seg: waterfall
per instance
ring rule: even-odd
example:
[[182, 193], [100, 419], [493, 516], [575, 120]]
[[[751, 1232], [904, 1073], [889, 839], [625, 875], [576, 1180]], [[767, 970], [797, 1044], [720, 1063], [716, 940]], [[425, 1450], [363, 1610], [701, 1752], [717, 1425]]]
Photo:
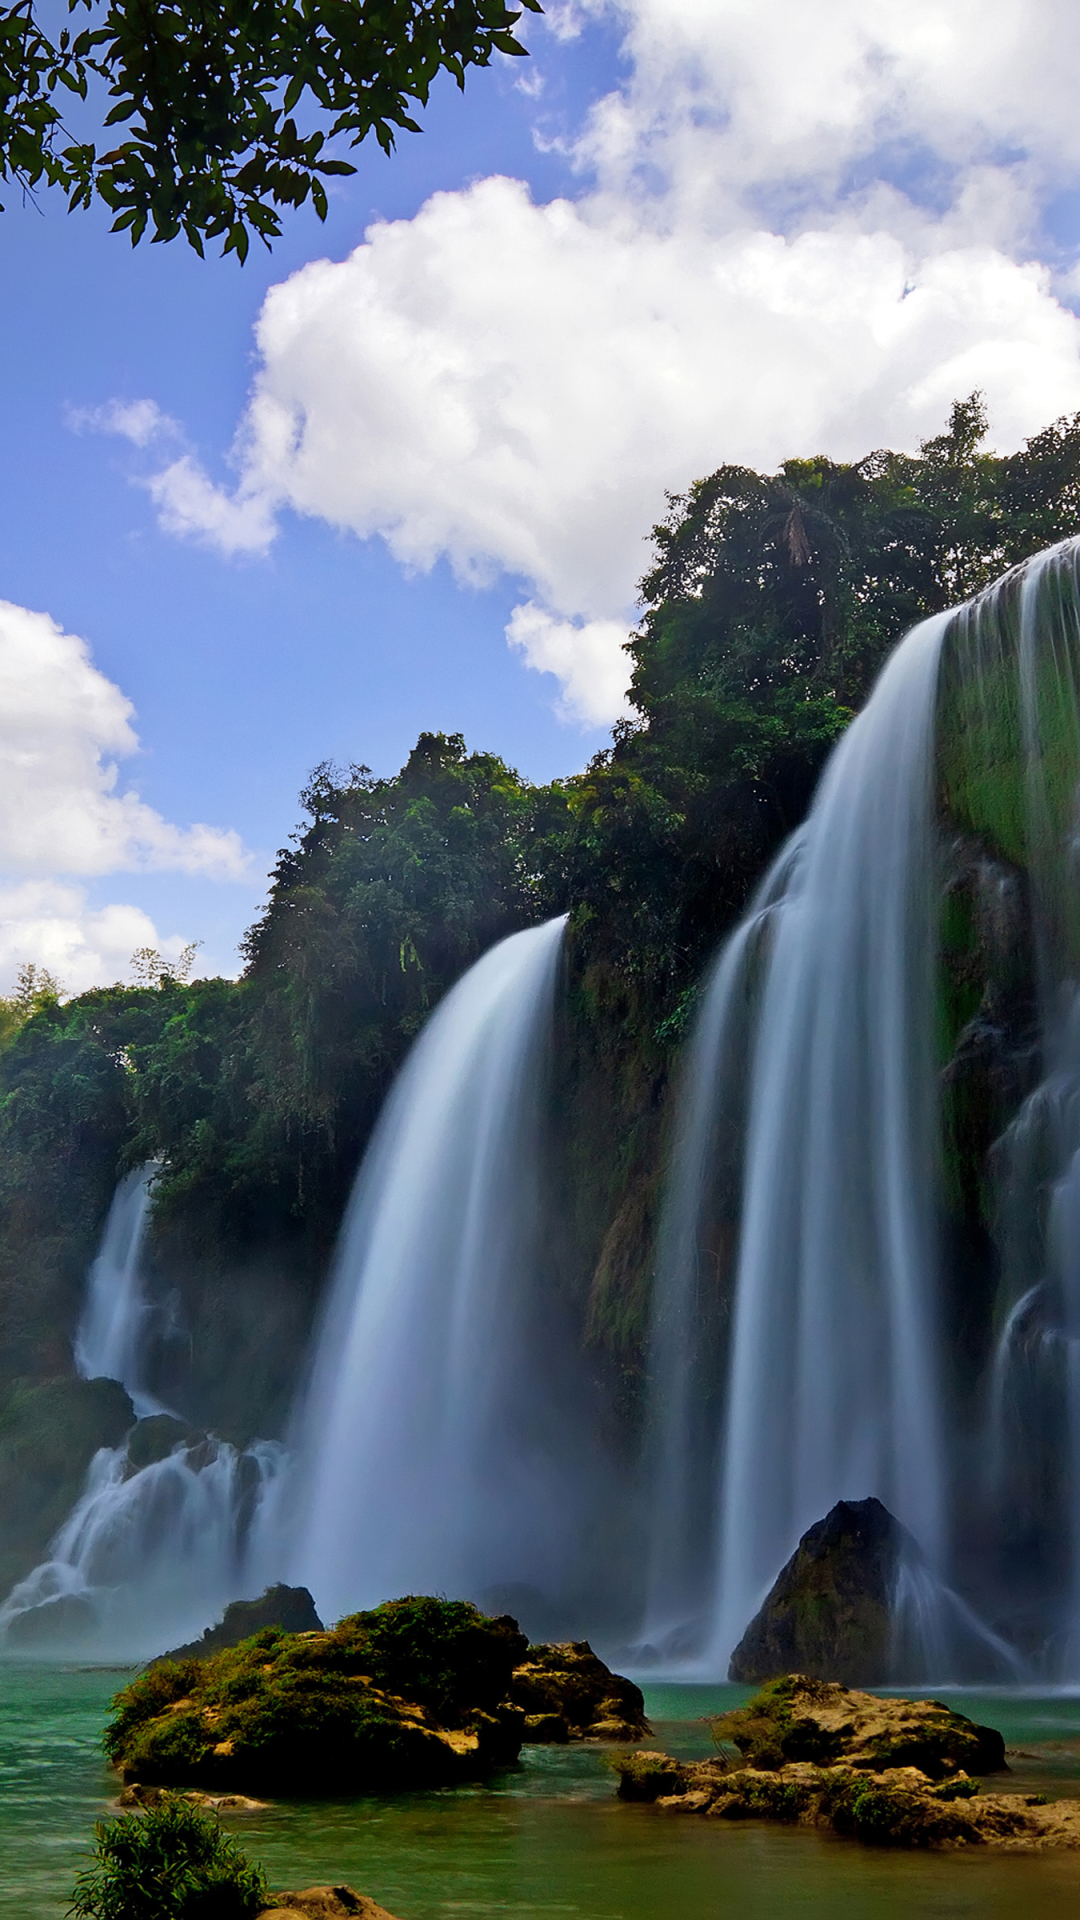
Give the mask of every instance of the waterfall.
[[[881, 1497], [917, 1537], [932, 1561], [941, 1548], [944, 1504], [934, 1297], [932, 1000], [935, 926], [932, 821], [933, 713], [945, 619], [937, 616], [912, 632], [887, 664], [868, 705], [835, 748], [805, 827], [782, 855], [717, 970], [697, 1032], [684, 1137], [698, 1135], [688, 1174], [677, 1174], [662, 1245], [654, 1337], [656, 1459], [654, 1501], [684, 1532], [683, 1560], [699, 1570], [681, 1597], [663, 1566], [654, 1565], [648, 1638], [670, 1638], [680, 1600], [703, 1670], [724, 1673], [731, 1650], [802, 1532], [841, 1498]], [[716, 1149], [701, 1134], [726, 1118], [737, 1134], [735, 1227], [725, 1275], [703, 1276], [714, 1297], [730, 1281], [725, 1394], [697, 1389], [686, 1409], [687, 1343], [700, 1316], [702, 1212], [713, 1189]], [[701, 1455], [686, 1465], [693, 1422]]]
[[565, 920], [557, 919], [504, 940], [483, 956], [446, 996], [420, 1035], [385, 1103], [350, 1199], [299, 1429], [298, 1542], [292, 1565], [327, 1617], [409, 1591], [482, 1596], [488, 1588], [515, 1583], [557, 1593], [575, 1549], [583, 1476], [560, 1469], [570, 1441], [573, 1393], [559, 1384], [565, 1356], [554, 1289], [544, 1281], [547, 1250], [541, 1173], [553, 1004]]
[[[803, 1531], [840, 1499], [881, 1498], [920, 1542], [927, 1560], [898, 1582], [899, 1635], [942, 1680], [977, 1642], [984, 1672], [1016, 1672], [1020, 1657], [943, 1583], [965, 1573], [969, 1590], [1013, 1626], [1026, 1657], [1052, 1632], [1046, 1670], [1080, 1674], [1080, 696], [1080, 541], [1038, 556], [963, 607], [915, 627], [887, 662], [866, 708], [835, 747], [807, 822], [785, 849], [713, 970], [690, 1051], [659, 1249], [651, 1348], [652, 1398], [647, 1456], [654, 1527], [645, 1638], [667, 1657], [723, 1674], [731, 1651]], [[1013, 1020], [1013, 1060], [978, 1097], [1002, 1108], [1002, 1131], [981, 1168], [982, 1287], [992, 1305], [979, 1333], [941, 1246], [940, 1222], [949, 1205], [940, 1123], [941, 907], [950, 857], [996, 875], [984, 918], [1024, 919], [996, 982], [987, 956], [982, 1002], [955, 1044], [1004, 1048]], [[1026, 963], [1038, 1009], [1020, 1045]], [[957, 1301], [969, 1327], [965, 1351], [956, 1348]]]
[[94, 1454], [81, 1495], [52, 1542], [46, 1559], [15, 1586], [0, 1607], [0, 1641], [7, 1650], [54, 1653], [61, 1648], [112, 1660], [148, 1657], [200, 1634], [231, 1600], [260, 1590], [278, 1571], [272, 1558], [263, 1560], [286, 1457], [279, 1443], [259, 1440], [242, 1450], [196, 1429], [145, 1391], [146, 1333], [151, 1310], [144, 1291], [142, 1261], [155, 1165], [150, 1164], [120, 1180], [107, 1217], [101, 1245], [88, 1274], [86, 1300], [74, 1343], [75, 1368], [83, 1378], [109, 1377], [126, 1387], [139, 1423], [123, 1443]]
[[129, 1663], [198, 1637], [233, 1599], [259, 1592], [271, 1576], [253, 1564], [248, 1544], [258, 1532], [261, 1515], [272, 1503], [284, 1461], [283, 1449], [275, 1442], [256, 1442], [242, 1452], [212, 1436], [190, 1436], [157, 1461], [134, 1469], [125, 1446], [98, 1451], [91, 1464], [84, 1491], [53, 1542], [47, 1559], [14, 1588], [0, 1609], [0, 1639], [9, 1650], [53, 1653], [62, 1648]]
[[141, 1264], [150, 1208], [150, 1190], [156, 1166], [153, 1162], [125, 1176], [118, 1184], [107, 1217], [101, 1247], [91, 1266], [84, 1306], [74, 1342], [74, 1359], [77, 1372], [84, 1378], [111, 1378], [123, 1384], [139, 1417], [164, 1412], [164, 1408], [145, 1389], [143, 1376], [147, 1325], [151, 1310], [145, 1297]]

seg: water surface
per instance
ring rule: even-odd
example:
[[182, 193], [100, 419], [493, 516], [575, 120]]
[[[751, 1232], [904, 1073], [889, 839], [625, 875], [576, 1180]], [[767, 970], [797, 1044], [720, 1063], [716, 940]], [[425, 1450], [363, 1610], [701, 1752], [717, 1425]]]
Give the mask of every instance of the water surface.
[[[617, 1802], [602, 1749], [526, 1749], [522, 1766], [492, 1787], [365, 1802], [280, 1805], [230, 1823], [276, 1887], [342, 1879], [373, 1895], [401, 1920], [449, 1920], [476, 1915], [522, 1920], [571, 1915], [574, 1920], [916, 1920], [1055, 1920], [1080, 1906], [1080, 1856], [904, 1855], [880, 1852], [818, 1833], [674, 1817]], [[116, 1789], [97, 1746], [111, 1695], [126, 1677], [122, 1672], [0, 1664], [0, 1913], [8, 1920], [62, 1920], [75, 1872], [87, 1861], [94, 1820], [105, 1814]], [[1015, 1784], [1031, 1775], [1045, 1791], [1080, 1792], [1080, 1698], [949, 1695], [954, 1704], [1002, 1728], [1010, 1745], [1026, 1748]], [[700, 1718], [746, 1696], [739, 1688], [657, 1687], [646, 1690], [657, 1744], [691, 1757], [709, 1750], [709, 1731]]]

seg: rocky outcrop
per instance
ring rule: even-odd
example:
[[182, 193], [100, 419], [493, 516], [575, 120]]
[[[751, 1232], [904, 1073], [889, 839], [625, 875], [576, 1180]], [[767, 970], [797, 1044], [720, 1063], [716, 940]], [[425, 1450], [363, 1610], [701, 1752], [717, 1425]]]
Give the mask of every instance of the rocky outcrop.
[[711, 1722], [714, 1737], [721, 1746], [730, 1745], [753, 1768], [774, 1769], [799, 1761], [824, 1765], [841, 1761], [856, 1769], [916, 1767], [930, 1779], [941, 1780], [962, 1771], [986, 1775], [1006, 1769], [1004, 1739], [996, 1729], [980, 1725], [938, 1701], [884, 1698], [791, 1673], [763, 1688], [747, 1705]]
[[525, 1729], [522, 1709], [506, 1701], [512, 1677], [528, 1645], [510, 1618], [490, 1619], [468, 1603], [408, 1597], [344, 1619], [333, 1630], [295, 1634], [270, 1626], [239, 1645], [202, 1658], [154, 1664], [116, 1699], [116, 1715], [106, 1734], [106, 1751], [127, 1782], [261, 1795], [359, 1794], [451, 1785], [483, 1777], [517, 1758]]
[[902, 1557], [922, 1558], [915, 1541], [879, 1501], [873, 1498], [857, 1502], [840, 1502], [805, 1534], [731, 1656], [729, 1679], [754, 1682], [797, 1671], [815, 1678], [862, 1686], [886, 1684], [890, 1677], [891, 1599]]
[[[986, 1845], [1016, 1849], [1080, 1848], [1080, 1801], [1046, 1802], [1042, 1795], [986, 1794], [977, 1775], [1005, 1769], [1003, 1736], [934, 1701], [884, 1700], [793, 1674], [767, 1688], [745, 1707], [712, 1723], [720, 1749], [714, 1758], [686, 1765], [663, 1753], [642, 1751], [615, 1756], [620, 1797], [670, 1810], [733, 1820], [754, 1818], [826, 1827], [881, 1845], [928, 1848]], [[740, 1763], [722, 1749], [735, 1748]]]
[[539, 1743], [556, 1743], [586, 1739], [623, 1741], [644, 1738], [650, 1731], [640, 1690], [630, 1681], [613, 1673], [585, 1641], [530, 1646], [526, 1659], [514, 1669], [507, 1699], [524, 1713], [524, 1741]]
[[200, 1639], [165, 1653], [153, 1664], [207, 1658], [225, 1649], [234, 1647], [270, 1626], [291, 1633], [322, 1632], [323, 1624], [317, 1613], [312, 1596], [307, 1588], [278, 1584], [267, 1588], [258, 1599], [230, 1603], [219, 1623], [205, 1629]]
[[392, 1916], [372, 1899], [343, 1886], [316, 1886], [297, 1892], [282, 1892], [273, 1896], [275, 1904], [261, 1913], [256, 1920], [350, 1920], [393, 1920]]

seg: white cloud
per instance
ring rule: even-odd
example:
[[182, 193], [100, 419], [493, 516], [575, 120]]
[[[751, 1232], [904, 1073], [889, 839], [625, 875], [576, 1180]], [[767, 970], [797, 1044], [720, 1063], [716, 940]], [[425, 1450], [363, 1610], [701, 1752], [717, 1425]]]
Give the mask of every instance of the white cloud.
[[248, 863], [237, 833], [201, 825], [181, 829], [167, 821], [129, 788], [120, 788], [117, 760], [137, 753], [139, 744], [131, 723], [133, 708], [121, 691], [94, 666], [86, 642], [62, 630], [48, 615], [0, 600], [0, 869], [10, 873], [89, 876], [124, 870], [166, 870], [221, 879], [241, 879]]
[[97, 407], [70, 408], [67, 415], [67, 423], [74, 432], [90, 431], [117, 435], [127, 439], [140, 449], [160, 439], [180, 436], [181, 432], [178, 423], [162, 411], [152, 399], [143, 399], [127, 402], [115, 399]]
[[949, 401], [978, 385], [986, 389], [997, 446], [1008, 449], [1059, 413], [1080, 408], [1080, 326], [1031, 250], [1043, 196], [1080, 167], [1080, 131], [1071, 79], [1080, 68], [1080, 10], [1059, 0], [779, 0], [580, 0], [565, 24], [604, 11], [621, 21], [632, 63], [628, 82], [595, 108], [574, 147], [587, 184], [578, 200], [535, 206], [522, 183], [498, 177], [431, 198], [411, 220], [377, 224], [348, 260], [312, 263], [269, 292], [256, 330], [261, 363], [235, 452], [241, 476], [235, 493], [216, 488], [190, 458], [175, 462], [152, 483], [163, 523], [232, 551], [264, 552], [283, 507], [386, 542], [404, 565], [425, 568], [446, 554], [460, 579], [480, 584], [507, 573], [528, 587], [507, 636], [527, 661], [561, 680], [563, 713], [594, 721], [619, 712], [627, 662], [621, 650], [663, 496], [728, 459], [769, 467], [787, 454], [823, 451], [846, 458], [883, 444], [908, 447], [941, 426]]
[[590, 726], [603, 725], [630, 709], [624, 696], [629, 672], [626, 654], [627, 629], [623, 622], [602, 620], [577, 623], [559, 620], [531, 600], [514, 608], [505, 632], [509, 645], [521, 652], [530, 668], [555, 675], [564, 688], [556, 707], [563, 718]]
[[178, 959], [185, 944], [182, 935], [161, 936], [147, 913], [130, 904], [114, 904], [95, 909], [89, 906], [84, 888], [45, 878], [0, 886], [0, 993], [11, 993], [19, 965], [31, 961], [53, 973], [66, 996], [81, 993], [93, 986], [129, 978], [131, 956], [139, 947], [151, 947], [170, 959]]

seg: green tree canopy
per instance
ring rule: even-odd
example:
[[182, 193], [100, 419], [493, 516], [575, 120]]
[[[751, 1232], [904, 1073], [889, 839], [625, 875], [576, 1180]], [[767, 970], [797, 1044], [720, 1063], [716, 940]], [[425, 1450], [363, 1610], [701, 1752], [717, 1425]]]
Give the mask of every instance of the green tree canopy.
[[[327, 145], [337, 136], [355, 147], [371, 133], [389, 153], [400, 130], [418, 131], [412, 109], [426, 104], [435, 77], [447, 71], [463, 89], [468, 67], [488, 65], [494, 53], [526, 54], [513, 30], [525, 10], [541, 13], [540, 0], [520, 0], [519, 11], [508, 11], [501, 0], [67, 0], [73, 23], [51, 39], [29, 0], [0, 8], [0, 177], [32, 190], [40, 181], [62, 188], [74, 208], [100, 197], [135, 244], [150, 227], [155, 241], [183, 235], [201, 255], [206, 241], [219, 238], [243, 260], [253, 233], [268, 242], [281, 232], [279, 209], [311, 201], [321, 219], [327, 214], [325, 177], [356, 169]], [[73, 138], [63, 119], [64, 98], [102, 105], [103, 126], [124, 132], [97, 142]]]

